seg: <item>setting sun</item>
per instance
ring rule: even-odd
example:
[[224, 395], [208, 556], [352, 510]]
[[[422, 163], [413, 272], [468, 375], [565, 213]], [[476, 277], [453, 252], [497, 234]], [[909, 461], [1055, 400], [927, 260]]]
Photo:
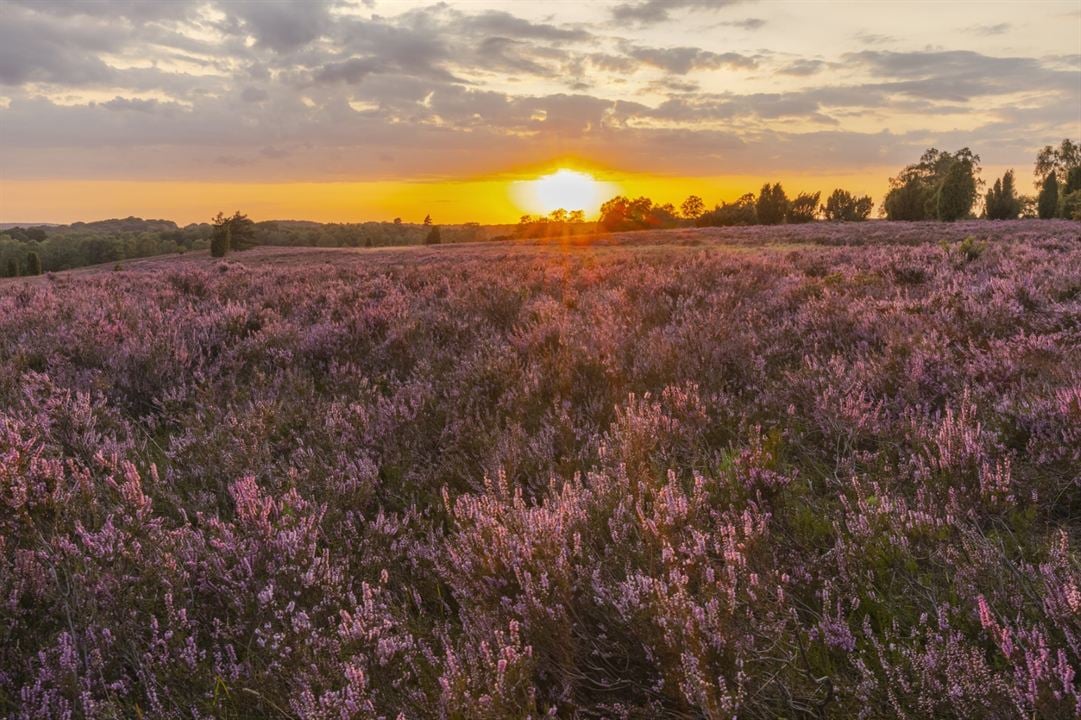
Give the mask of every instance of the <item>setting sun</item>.
[[533, 213], [548, 214], [557, 209], [574, 210], [582, 210], [588, 215], [596, 213], [603, 201], [617, 192], [616, 186], [611, 183], [598, 181], [589, 173], [562, 168], [554, 172], [529, 181], [519, 181], [512, 183], [511, 192], [516, 203], [523, 209]]

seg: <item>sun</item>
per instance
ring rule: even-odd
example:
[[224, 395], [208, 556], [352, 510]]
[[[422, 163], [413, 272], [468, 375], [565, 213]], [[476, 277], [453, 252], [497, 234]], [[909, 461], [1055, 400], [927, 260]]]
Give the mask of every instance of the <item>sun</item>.
[[595, 214], [599, 209], [601, 203], [616, 193], [613, 184], [596, 180], [593, 176], [585, 172], [563, 168], [529, 181], [517, 181], [511, 184], [511, 193], [517, 205], [527, 211], [546, 215], [558, 209], [583, 211], [588, 215]]

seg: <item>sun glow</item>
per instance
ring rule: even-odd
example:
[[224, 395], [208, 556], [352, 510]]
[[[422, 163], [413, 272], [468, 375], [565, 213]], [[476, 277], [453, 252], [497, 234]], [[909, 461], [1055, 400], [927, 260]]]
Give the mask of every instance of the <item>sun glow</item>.
[[548, 214], [557, 209], [574, 210], [582, 210], [587, 215], [595, 214], [599, 209], [601, 203], [619, 191], [614, 184], [597, 180], [591, 175], [585, 172], [562, 168], [554, 172], [528, 181], [517, 181], [511, 184], [511, 193], [516, 205], [532, 213]]

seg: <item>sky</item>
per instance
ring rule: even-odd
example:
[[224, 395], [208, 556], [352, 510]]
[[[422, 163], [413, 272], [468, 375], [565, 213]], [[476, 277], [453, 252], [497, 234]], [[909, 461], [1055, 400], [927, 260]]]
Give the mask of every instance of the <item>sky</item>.
[[511, 222], [541, 208], [527, 199], [530, 180], [564, 169], [589, 175], [601, 182], [583, 203], [592, 214], [599, 195], [618, 192], [676, 204], [693, 192], [712, 205], [778, 180], [792, 193], [843, 187], [882, 200], [890, 177], [932, 145], [949, 151], [968, 146], [982, 157], [985, 181], [1013, 166], [1022, 188], [1029, 188], [1035, 153], [1043, 145], [1081, 136], [1081, 2], [801, 2], [733, 0], [502, 1], [416, 2], [377, 0], [0, 0], [0, 222], [65, 222], [134, 215], [197, 222], [236, 208], [261, 219], [371, 220]]

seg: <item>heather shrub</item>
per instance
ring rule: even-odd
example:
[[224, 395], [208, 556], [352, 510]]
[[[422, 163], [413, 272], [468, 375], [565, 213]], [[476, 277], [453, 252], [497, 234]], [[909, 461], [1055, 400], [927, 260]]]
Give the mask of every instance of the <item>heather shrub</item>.
[[882, 226], [877, 223], [694, 229], [576, 243], [449, 247], [442, 251], [289, 254], [257, 249], [226, 263], [188, 256], [113, 272], [59, 275], [51, 282], [3, 281], [0, 299], [0, 715], [17, 718], [716, 717], [1075, 717], [1081, 710], [1081, 565], [1075, 521], [1081, 511], [1081, 239], [1075, 222]]

